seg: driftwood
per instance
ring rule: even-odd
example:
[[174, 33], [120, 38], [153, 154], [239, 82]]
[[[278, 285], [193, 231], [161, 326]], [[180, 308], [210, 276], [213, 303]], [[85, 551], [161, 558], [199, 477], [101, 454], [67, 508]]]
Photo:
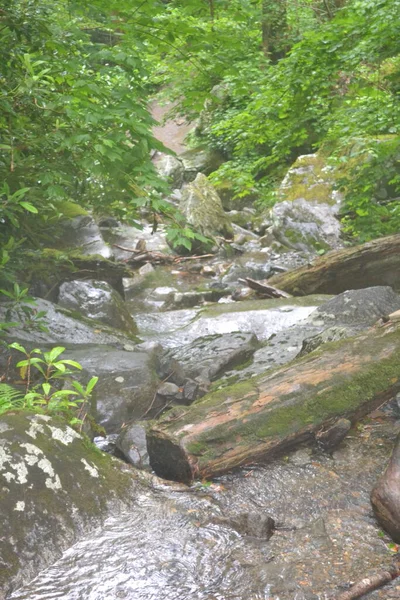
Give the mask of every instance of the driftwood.
[[210, 393], [189, 408], [177, 407], [160, 419], [147, 433], [148, 448], [151, 465], [157, 474], [168, 479], [185, 481], [216, 476], [237, 467], [268, 459], [302, 442], [313, 442], [319, 430], [330, 426], [340, 417], [348, 418], [353, 422], [384, 402], [400, 389], [399, 373], [400, 349], [400, 323], [389, 323], [385, 326], [373, 328], [356, 337], [327, 345], [321, 349], [271, 373]]
[[308, 295], [317, 293], [338, 294], [350, 289], [360, 289], [367, 286], [387, 285], [391, 286], [396, 290], [400, 290], [400, 234], [378, 239], [359, 246], [331, 252], [308, 265], [283, 274], [276, 275], [269, 279], [268, 283], [296, 296]]
[[266, 283], [249, 278], [239, 279], [239, 282], [245, 283], [249, 288], [253, 289], [261, 294], [267, 298], [290, 298], [291, 295], [270, 285]]
[[159, 252], [150, 251], [136, 248], [136, 249], [129, 248], [114, 244], [113, 246], [118, 248], [126, 252], [130, 252], [134, 255], [125, 261], [126, 263], [131, 265], [143, 263], [166, 264], [178, 264], [182, 262], [193, 260], [200, 260], [214, 257], [214, 254], [210, 254], [191, 256], [179, 256], [166, 254]]
[[338, 595], [335, 600], [355, 600], [385, 585], [400, 576], [400, 557], [398, 554], [392, 564], [386, 569], [374, 575], [365, 578], [355, 584], [348, 590]]

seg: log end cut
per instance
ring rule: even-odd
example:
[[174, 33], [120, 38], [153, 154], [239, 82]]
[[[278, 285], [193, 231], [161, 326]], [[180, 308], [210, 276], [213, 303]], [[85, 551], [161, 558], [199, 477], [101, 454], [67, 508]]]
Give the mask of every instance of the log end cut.
[[157, 475], [165, 479], [175, 481], [190, 483], [194, 478], [194, 473], [195, 469], [184, 449], [180, 446], [179, 441], [173, 438], [164, 435], [159, 431], [154, 429], [147, 433], [147, 446], [150, 459], [150, 465]]

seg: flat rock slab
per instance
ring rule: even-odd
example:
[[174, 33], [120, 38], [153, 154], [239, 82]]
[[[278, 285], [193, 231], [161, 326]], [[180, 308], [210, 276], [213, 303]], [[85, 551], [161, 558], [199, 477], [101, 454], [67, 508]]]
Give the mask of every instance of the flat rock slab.
[[101, 453], [61, 420], [47, 416], [20, 412], [3, 414], [0, 423], [0, 507], [1, 525], [0, 548], [0, 598], [32, 579], [39, 571], [55, 561], [66, 548], [71, 545], [85, 532], [101, 523], [108, 514], [111, 507], [129, 506], [135, 494], [135, 476], [117, 460]]
[[214, 380], [225, 371], [241, 364], [250, 359], [259, 345], [257, 338], [253, 333], [235, 332], [222, 335], [212, 335], [198, 338], [189, 344], [185, 344], [169, 350], [159, 359], [161, 371], [160, 376], [163, 379], [178, 369], [180, 377], [184, 379], [200, 377], [207, 380]]
[[317, 432], [342, 417], [354, 420], [364, 415], [390, 397], [399, 387], [400, 325], [396, 323], [385, 327], [375, 327], [356, 337], [326, 345], [324, 348], [271, 373], [212, 393], [185, 410], [175, 409], [152, 427], [147, 436], [150, 462], [156, 473], [168, 479], [188, 481], [197, 478], [212, 477], [237, 467], [266, 459], [299, 443], [314, 440]]

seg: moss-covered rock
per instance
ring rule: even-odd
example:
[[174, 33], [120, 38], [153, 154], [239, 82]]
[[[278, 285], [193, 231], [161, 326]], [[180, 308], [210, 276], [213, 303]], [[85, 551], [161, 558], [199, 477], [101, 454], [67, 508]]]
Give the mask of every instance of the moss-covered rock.
[[342, 199], [342, 195], [335, 188], [335, 172], [334, 168], [328, 165], [325, 157], [319, 153], [317, 154], [303, 155], [298, 158], [288, 171], [279, 188], [278, 195], [280, 201], [292, 201], [300, 198], [312, 203], [335, 205], [339, 203]]
[[118, 461], [102, 453], [83, 437], [69, 427], [62, 420], [28, 413], [7, 413], [0, 418], [0, 509], [2, 528], [0, 539], [0, 598], [32, 578], [42, 569], [50, 564], [85, 532], [101, 523], [107, 515], [109, 508], [129, 505], [133, 500], [136, 486], [134, 473]]
[[221, 235], [227, 238], [233, 238], [233, 231], [229, 220], [224, 211], [219, 197], [215, 189], [204, 174], [199, 173], [194, 182], [190, 184], [184, 189], [180, 207], [188, 222], [190, 224], [204, 235], [210, 237]]

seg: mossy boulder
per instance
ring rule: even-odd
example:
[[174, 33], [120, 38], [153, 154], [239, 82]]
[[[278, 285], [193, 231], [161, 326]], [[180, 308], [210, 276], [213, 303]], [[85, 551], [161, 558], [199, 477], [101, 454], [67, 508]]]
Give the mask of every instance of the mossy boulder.
[[229, 219], [225, 213], [222, 206], [221, 201], [215, 189], [204, 174], [199, 173], [194, 181], [185, 188], [183, 192], [180, 208], [190, 225], [207, 237], [222, 236], [228, 238], [233, 238], [233, 230]]
[[321, 203], [307, 201], [302, 198], [291, 201], [278, 202], [271, 211], [270, 216], [272, 224], [272, 232], [275, 239], [289, 248], [312, 253], [320, 253], [328, 250], [342, 247], [342, 242], [340, 236], [340, 224], [337, 218], [337, 207]]
[[80, 536], [103, 521], [111, 509], [126, 507], [132, 502], [138, 485], [133, 471], [115, 459], [102, 453], [83, 437], [61, 420], [47, 416], [20, 412], [3, 414], [0, 419], [0, 508], [2, 532], [0, 538], [0, 599], [37, 575], [39, 571], [54, 562], [66, 548], [73, 544]]
[[327, 159], [321, 153], [317, 154], [303, 155], [298, 157], [294, 164], [289, 169], [278, 190], [278, 196], [280, 201], [292, 201], [301, 199], [318, 204], [338, 205], [342, 199], [342, 194], [335, 187], [335, 169], [331, 166], [327, 164]]
[[113, 255], [112, 249], [106, 244], [102, 237], [100, 229], [94, 220], [90, 215], [80, 215], [73, 218], [63, 220], [58, 224], [55, 232], [54, 247], [58, 249], [74, 249], [79, 250], [81, 254], [86, 255], [98, 254], [105, 258], [111, 258]]

